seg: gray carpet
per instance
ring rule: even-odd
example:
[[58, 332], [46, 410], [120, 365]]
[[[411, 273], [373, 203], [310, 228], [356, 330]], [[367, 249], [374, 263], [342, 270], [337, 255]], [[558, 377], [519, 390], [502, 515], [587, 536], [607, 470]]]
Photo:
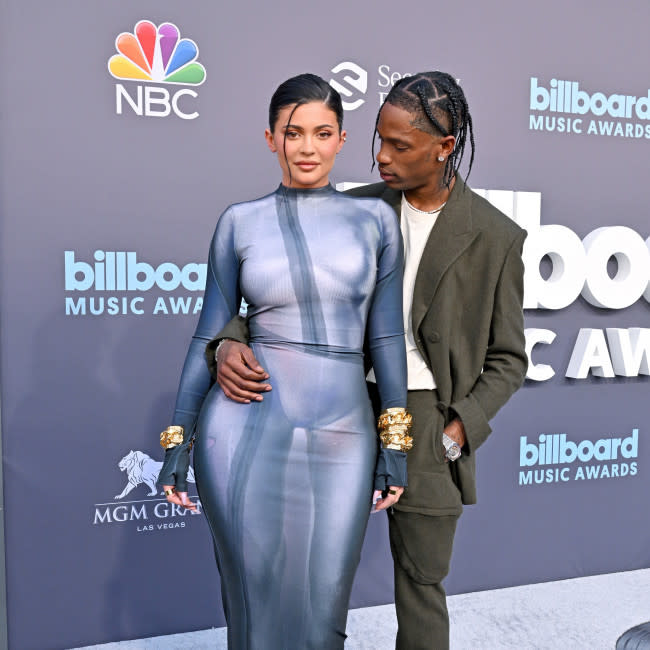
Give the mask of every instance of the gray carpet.
[[[613, 650], [618, 637], [626, 630], [650, 619], [650, 569], [458, 595], [448, 598], [451, 623], [451, 650]], [[350, 650], [393, 650], [396, 625], [393, 605], [378, 607], [351, 610], [348, 619], [346, 648]], [[82, 650], [226, 650], [225, 628], [211, 630], [124, 642], [88, 646]]]

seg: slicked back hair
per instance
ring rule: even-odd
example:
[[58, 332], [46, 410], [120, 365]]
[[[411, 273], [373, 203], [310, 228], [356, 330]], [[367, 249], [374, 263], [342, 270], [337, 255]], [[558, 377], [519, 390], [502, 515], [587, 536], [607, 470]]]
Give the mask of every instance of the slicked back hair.
[[[463, 90], [452, 76], [440, 71], [432, 71], [401, 78], [393, 86], [384, 101], [405, 110], [414, 116], [413, 125], [417, 128], [433, 135], [444, 136], [453, 135], [456, 139], [454, 150], [446, 160], [443, 176], [443, 184], [448, 187], [463, 158], [468, 137], [471, 148], [467, 177], [471, 171], [475, 150], [472, 120]], [[375, 164], [374, 148], [381, 109], [380, 107], [376, 120], [372, 143], [373, 169]]]
[[322, 102], [335, 113], [340, 133], [343, 123], [343, 110], [341, 97], [338, 92], [319, 76], [309, 73], [304, 73], [291, 78], [280, 84], [272, 96], [269, 107], [269, 126], [272, 133], [274, 131], [279, 112], [284, 107], [295, 104], [296, 108], [300, 105], [312, 102]]

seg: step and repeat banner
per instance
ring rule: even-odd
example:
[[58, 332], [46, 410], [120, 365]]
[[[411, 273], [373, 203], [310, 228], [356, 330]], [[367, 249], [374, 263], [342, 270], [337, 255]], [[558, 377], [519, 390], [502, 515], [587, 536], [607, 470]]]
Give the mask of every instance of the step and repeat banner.
[[[269, 98], [280, 81], [303, 71], [319, 73], [343, 94], [348, 139], [332, 175], [336, 184], [379, 180], [371, 171], [371, 135], [378, 107], [395, 80], [419, 70], [443, 69], [461, 79], [475, 123], [477, 156], [469, 182], [526, 229], [526, 330], [530, 367], [526, 383], [493, 422], [494, 433], [478, 454], [479, 505], [465, 510], [458, 533], [448, 591], [454, 593], [650, 567], [650, 523], [646, 515], [650, 481], [650, 238], [648, 164], [650, 157], [650, 89], [647, 3], [576, 2], [452, 4], [365, 2], [294, 3], [106, 2], [6, 0], [0, 25], [5, 64], [0, 71], [0, 341], [10, 647], [23, 650], [70, 647], [223, 625], [218, 577], [205, 518], [168, 505], [154, 483], [163, 457], [157, 434], [169, 423], [182, 362], [201, 307], [208, 248], [217, 217], [229, 203], [265, 195], [279, 184], [280, 172], [263, 139]], [[372, 517], [351, 604], [356, 607], [392, 602], [392, 570], [383, 514]]]

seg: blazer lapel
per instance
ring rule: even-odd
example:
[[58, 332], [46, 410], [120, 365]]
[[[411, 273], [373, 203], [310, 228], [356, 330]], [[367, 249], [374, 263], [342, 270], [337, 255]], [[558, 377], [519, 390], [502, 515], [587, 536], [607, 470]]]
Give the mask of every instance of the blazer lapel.
[[461, 178], [457, 174], [454, 187], [446, 204], [433, 227], [424, 249], [416, 277], [412, 307], [412, 321], [413, 331], [417, 332], [434, 297], [442, 277], [449, 267], [462, 253], [476, 237], [478, 233], [472, 232], [471, 203], [471, 191], [465, 185]]

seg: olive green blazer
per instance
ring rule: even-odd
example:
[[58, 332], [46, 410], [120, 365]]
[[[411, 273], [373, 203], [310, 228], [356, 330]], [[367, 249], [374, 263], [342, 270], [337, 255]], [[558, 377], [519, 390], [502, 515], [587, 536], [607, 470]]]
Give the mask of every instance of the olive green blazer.
[[[434, 375], [439, 399], [438, 406], [446, 423], [458, 415], [464, 425], [468, 442], [465, 453], [452, 467], [452, 473], [464, 504], [476, 503], [475, 452], [491, 432], [489, 421], [523, 383], [527, 367], [523, 320], [523, 273], [522, 250], [526, 232], [487, 201], [474, 193], [458, 175], [449, 199], [438, 217], [425, 246], [415, 281], [412, 310], [412, 323], [416, 345]], [[392, 206], [400, 218], [402, 193], [391, 189], [382, 182], [348, 190], [352, 195], [380, 197]], [[425, 513], [430, 510], [426, 502], [435, 495], [418, 495], [411, 503], [421, 503], [422, 507], [408, 508]], [[415, 419], [427, 414], [413, 413]]]

